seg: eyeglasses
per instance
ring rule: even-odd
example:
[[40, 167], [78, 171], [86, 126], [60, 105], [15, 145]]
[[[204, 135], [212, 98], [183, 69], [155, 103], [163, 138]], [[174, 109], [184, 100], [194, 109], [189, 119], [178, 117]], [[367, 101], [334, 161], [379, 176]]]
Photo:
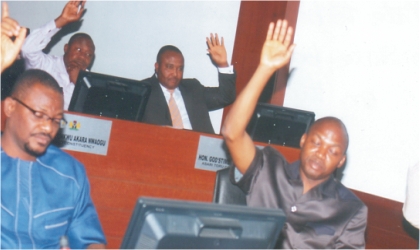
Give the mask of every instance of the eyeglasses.
[[65, 128], [66, 124], [67, 126], [67, 121], [63, 118], [52, 118], [40, 111], [35, 110], [30, 107], [24, 103], [20, 100], [14, 97], [10, 97], [14, 100], [32, 112], [35, 118], [36, 118], [39, 120], [49, 121], [49, 120], [53, 121], [53, 123], [61, 128]]

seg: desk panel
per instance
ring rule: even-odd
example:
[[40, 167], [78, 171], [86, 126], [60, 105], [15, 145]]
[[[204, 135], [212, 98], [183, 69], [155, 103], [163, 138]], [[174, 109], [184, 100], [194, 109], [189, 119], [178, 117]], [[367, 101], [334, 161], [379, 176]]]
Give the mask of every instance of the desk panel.
[[[119, 248], [136, 201], [139, 196], [146, 196], [208, 202], [212, 201], [215, 177], [215, 172], [197, 169], [194, 168], [200, 135], [222, 139], [220, 135], [203, 134], [193, 131], [181, 130], [135, 122], [104, 118], [112, 121], [112, 128], [107, 156], [96, 155], [73, 151], [66, 151], [77, 158], [85, 165], [91, 185], [91, 194], [101, 220], [108, 242], [108, 248]], [[284, 153], [289, 161], [297, 159], [299, 154], [299, 149], [274, 146]]]

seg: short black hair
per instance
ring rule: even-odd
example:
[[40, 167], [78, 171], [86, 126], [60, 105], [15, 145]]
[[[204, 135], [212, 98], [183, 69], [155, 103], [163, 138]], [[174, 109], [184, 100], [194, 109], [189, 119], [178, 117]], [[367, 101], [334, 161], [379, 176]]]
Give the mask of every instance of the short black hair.
[[164, 52], [169, 51], [173, 51], [178, 53], [182, 55], [182, 52], [176, 47], [172, 45], [165, 45], [167, 46], [163, 46], [159, 51], [156, 58], [156, 62], [159, 63], [160, 61], [161, 56]]
[[90, 37], [91, 36], [85, 33], [77, 33], [73, 35], [72, 35], [70, 39], [69, 40], [68, 44], [70, 45], [76, 40], [80, 38], [88, 39], [89, 40], [94, 44], [93, 41], [94, 40]]
[[40, 84], [53, 90], [58, 93], [63, 94], [63, 90], [62, 89], [54, 78], [48, 73], [42, 70], [38, 69], [30, 69], [23, 72], [17, 79], [14, 85], [10, 95], [15, 97], [24, 95], [26, 91], [30, 89], [34, 84]]

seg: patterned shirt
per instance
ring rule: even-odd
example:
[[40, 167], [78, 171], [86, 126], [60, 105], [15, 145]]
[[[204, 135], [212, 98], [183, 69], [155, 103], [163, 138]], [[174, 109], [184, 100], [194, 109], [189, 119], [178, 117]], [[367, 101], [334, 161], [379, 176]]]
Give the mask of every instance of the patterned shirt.
[[94, 206], [91, 199], [89, 183], [83, 165], [68, 154], [51, 145], [44, 154], [34, 161], [26, 161], [8, 156], [2, 149], [1, 156], [1, 248], [54, 248], [59, 249], [59, 241], [62, 236], [67, 235], [71, 248], [85, 248], [92, 243], [106, 243], [105, 238]]

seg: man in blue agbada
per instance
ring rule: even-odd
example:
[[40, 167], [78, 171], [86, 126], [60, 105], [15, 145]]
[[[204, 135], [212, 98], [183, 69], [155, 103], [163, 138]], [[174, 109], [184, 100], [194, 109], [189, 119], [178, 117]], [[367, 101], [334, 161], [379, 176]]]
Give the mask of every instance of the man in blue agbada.
[[94, 206], [90, 196], [90, 189], [84, 166], [71, 156], [50, 144], [61, 126], [66, 123], [63, 117], [63, 93], [55, 79], [45, 71], [33, 69], [24, 72], [17, 80], [10, 96], [5, 99], [3, 104], [4, 112], [7, 118], [1, 140], [1, 248], [60, 248], [60, 238], [65, 235], [68, 239], [70, 248], [105, 248], [106, 241]]

